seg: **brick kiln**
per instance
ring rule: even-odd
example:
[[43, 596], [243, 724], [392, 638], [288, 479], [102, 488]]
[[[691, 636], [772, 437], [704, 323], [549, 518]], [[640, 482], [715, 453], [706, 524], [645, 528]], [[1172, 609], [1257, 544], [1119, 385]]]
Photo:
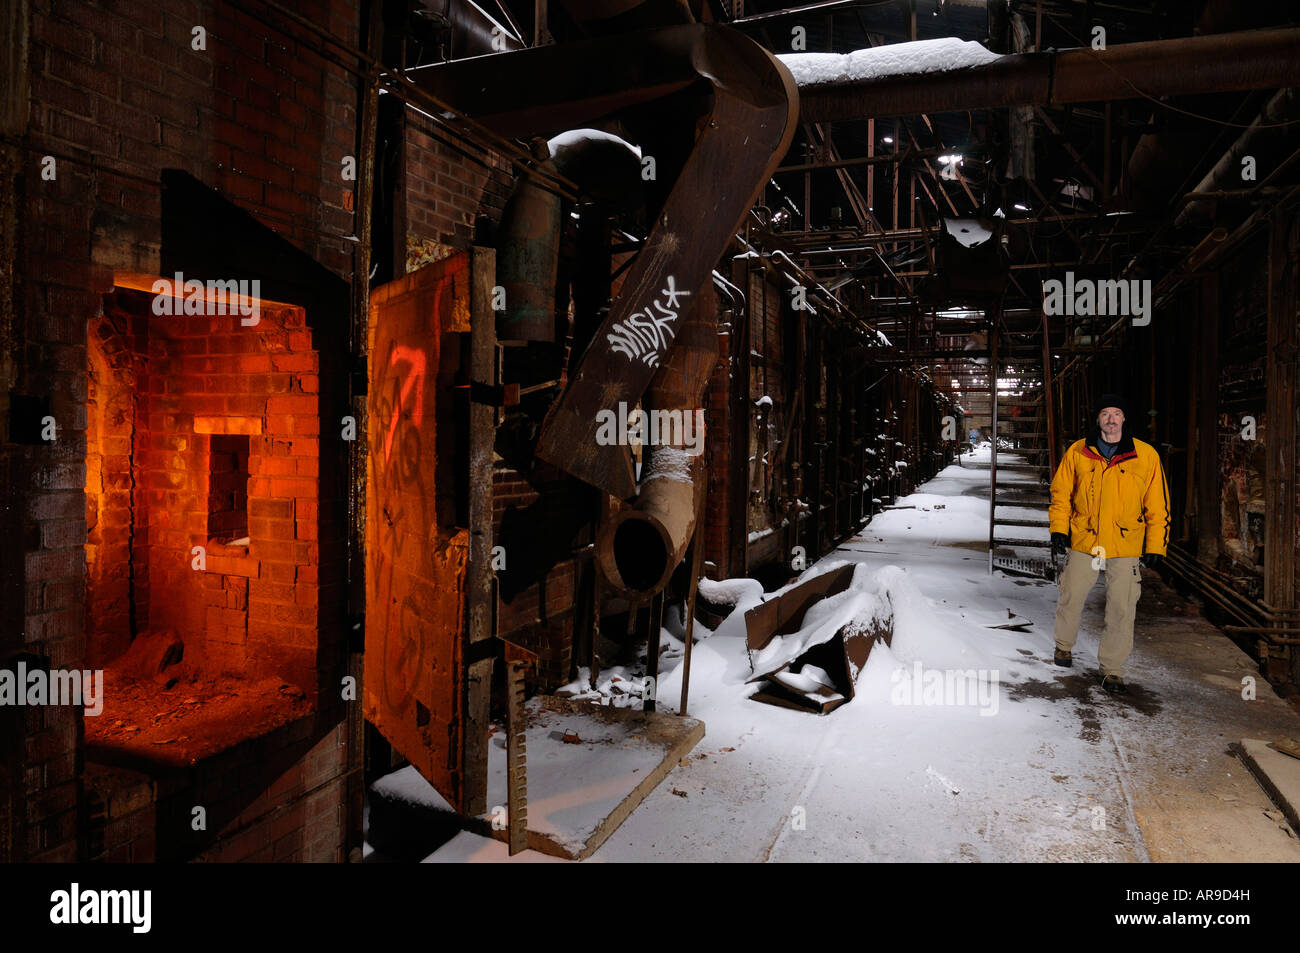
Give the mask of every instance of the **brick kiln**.
[[[88, 758], [186, 764], [303, 715], [315, 704], [318, 639], [320, 450], [319, 363], [302, 308], [259, 300], [246, 303], [253, 319], [210, 298], [172, 309], [147, 276], [122, 275], [89, 333], [86, 481], [87, 559], [86, 622], [88, 667], [104, 669], [108, 693], [104, 715], [85, 724]], [[171, 313], [221, 309], [230, 315]]]
[[[360, 841], [361, 706], [350, 721], [343, 678], [361, 671], [347, 641], [348, 480], [355, 453], [340, 431], [351, 409], [349, 287], [355, 247], [352, 184], [340, 180], [338, 156], [355, 153], [357, 80], [310, 49], [310, 36], [288, 20], [269, 25], [233, 5], [164, 0], [154, 5], [18, 3], [0, 25], [6, 50], [0, 87], [0, 257], [16, 266], [0, 272], [0, 465], [5, 489], [0, 528], [13, 545], [1, 557], [0, 666], [19, 660], [50, 670], [104, 669], [105, 711], [96, 717], [70, 706], [0, 710], [0, 860], [342, 860]], [[300, 3], [299, 10], [350, 43], [361, 36], [361, 12], [352, 0]], [[203, 282], [202, 299], [159, 308], [153, 282], [180, 274]], [[219, 311], [209, 281], [241, 287], [261, 320]], [[207, 49], [190, 45], [196, 22], [206, 29]], [[40, 422], [49, 417], [58, 435], [43, 439]]]

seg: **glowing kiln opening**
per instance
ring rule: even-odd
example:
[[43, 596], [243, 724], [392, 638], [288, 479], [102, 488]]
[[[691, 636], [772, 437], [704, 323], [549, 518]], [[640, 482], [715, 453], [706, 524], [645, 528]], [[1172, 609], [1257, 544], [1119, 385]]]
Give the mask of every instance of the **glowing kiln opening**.
[[104, 315], [92, 324], [88, 359], [86, 505], [88, 526], [86, 619], [90, 665], [105, 670], [104, 713], [85, 720], [87, 745], [94, 761], [191, 763], [313, 711], [317, 681], [320, 458], [319, 361], [301, 308], [262, 301], [257, 326], [242, 325], [239, 313], [157, 314], [150, 276], [126, 276], [104, 303]]

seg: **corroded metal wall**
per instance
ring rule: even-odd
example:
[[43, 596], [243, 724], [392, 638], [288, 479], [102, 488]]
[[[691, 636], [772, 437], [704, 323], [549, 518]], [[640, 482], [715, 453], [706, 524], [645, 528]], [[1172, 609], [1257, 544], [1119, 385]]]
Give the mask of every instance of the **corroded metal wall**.
[[367, 583], [365, 717], [459, 810], [466, 800], [464, 755], [467, 708], [465, 593], [470, 531], [455, 524], [455, 479], [451, 467], [457, 430], [450, 388], [458, 361], [458, 333], [470, 331], [470, 255], [463, 253], [421, 269], [372, 292], [369, 355], [370, 408], [366, 434], [370, 446], [366, 522], [366, 579]]

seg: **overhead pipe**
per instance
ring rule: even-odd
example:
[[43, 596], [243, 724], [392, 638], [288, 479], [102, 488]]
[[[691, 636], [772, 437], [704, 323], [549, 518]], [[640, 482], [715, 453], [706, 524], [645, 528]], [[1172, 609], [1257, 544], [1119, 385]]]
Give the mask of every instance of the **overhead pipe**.
[[[1142, 134], [1125, 160], [1125, 167], [1119, 181], [1127, 207], [1157, 214], [1164, 210], [1167, 201], [1182, 178], [1182, 170], [1186, 169], [1190, 152], [1187, 131], [1166, 127]], [[1193, 33], [1199, 36], [1228, 33], [1262, 27], [1290, 18], [1281, 14], [1283, 4], [1264, 2], [1244, 4], [1236, 0], [1205, 0], [1200, 10]], [[1169, 169], [1180, 169], [1180, 175], [1171, 176]]]
[[1281, 89], [1269, 100], [1258, 116], [1193, 189], [1193, 198], [1176, 218], [1175, 227], [1180, 228], [1199, 218], [1205, 218], [1211, 204], [1208, 197], [1199, 197], [1203, 193], [1226, 190], [1235, 187], [1240, 188], [1242, 181], [1242, 160], [1248, 156], [1259, 156], [1262, 150], [1268, 149], [1271, 142], [1281, 138], [1291, 130], [1287, 123], [1296, 117], [1298, 100], [1296, 88]]
[[844, 82], [799, 84], [800, 122], [828, 122], [1027, 105], [1058, 106], [1073, 103], [1278, 88], [1300, 85], [1300, 28], [1284, 28], [1115, 45], [1099, 52], [1090, 48], [1004, 55], [986, 64], [918, 74], [904, 74]]
[[[692, 115], [693, 147], [684, 157], [638, 255], [632, 260], [620, 291], [593, 338], [572, 369], [565, 388], [543, 422], [534, 455], [623, 500], [637, 491], [629, 462], [619, 447], [600, 445], [593, 409], [640, 401], [672, 341], [671, 325], [679, 320], [681, 306], [710, 283], [712, 267], [790, 145], [797, 119], [797, 90], [788, 69], [759, 45], [726, 26], [687, 24], [472, 59], [407, 72], [410, 78], [501, 135], [525, 135], [583, 124], [636, 107], [665, 109], [668, 95], [683, 94], [676, 115]], [[655, 327], [640, 333], [647, 309], [654, 309]], [[672, 157], [684, 143], [673, 142], [668, 151]]]
[[[497, 235], [497, 282], [504, 292], [505, 308], [497, 313], [497, 340], [504, 342], [553, 342], [555, 338], [556, 285], [562, 209], [561, 198], [532, 178], [521, 176], [504, 209]], [[546, 141], [534, 140], [533, 154], [542, 170], [552, 172], [557, 170]]]
[[[556, 335], [556, 283], [563, 204], [560, 196], [531, 177], [521, 177], [504, 209], [497, 235], [497, 278], [504, 293], [505, 307], [497, 317], [497, 338], [502, 341], [554, 342]], [[579, 129], [546, 140], [534, 139], [532, 151], [540, 170], [558, 174], [576, 183], [583, 195], [621, 206], [634, 203], [642, 193], [640, 152], [620, 138], [596, 129]]]

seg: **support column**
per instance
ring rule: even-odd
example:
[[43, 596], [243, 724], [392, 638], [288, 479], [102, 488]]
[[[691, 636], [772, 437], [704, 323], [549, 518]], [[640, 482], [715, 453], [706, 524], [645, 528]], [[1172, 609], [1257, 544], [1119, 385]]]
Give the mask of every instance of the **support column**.
[[[1297, 512], [1297, 416], [1297, 370], [1300, 329], [1297, 325], [1296, 252], [1300, 228], [1300, 218], [1277, 216], [1271, 224], [1268, 273], [1267, 338], [1265, 378], [1267, 407], [1265, 498], [1266, 503], [1264, 588], [1266, 603], [1277, 609], [1295, 608]], [[1291, 679], [1300, 684], [1300, 653], [1291, 652]]]
[[1220, 521], [1218, 487], [1219, 476], [1217, 459], [1220, 310], [1220, 277], [1216, 272], [1206, 276], [1200, 283], [1196, 387], [1198, 394], [1196, 480], [1196, 531], [1197, 559], [1211, 567], [1217, 560]]

